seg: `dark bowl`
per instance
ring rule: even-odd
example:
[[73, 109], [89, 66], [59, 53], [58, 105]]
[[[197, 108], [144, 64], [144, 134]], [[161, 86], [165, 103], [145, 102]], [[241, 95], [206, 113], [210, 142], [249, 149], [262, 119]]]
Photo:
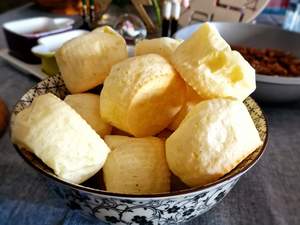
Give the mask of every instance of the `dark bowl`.
[[3, 29], [9, 49], [9, 53], [13, 56], [27, 63], [36, 64], [41, 63], [41, 60], [31, 52], [31, 48], [36, 45], [39, 38], [47, 36], [53, 34], [64, 32], [71, 29], [74, 22], [74, 19], [64, 18], [59, 18], [53, 19], [46, 17], [37, 17], [35, 18], [25, 19], [13, 21], [8, 22], [3, 24]]

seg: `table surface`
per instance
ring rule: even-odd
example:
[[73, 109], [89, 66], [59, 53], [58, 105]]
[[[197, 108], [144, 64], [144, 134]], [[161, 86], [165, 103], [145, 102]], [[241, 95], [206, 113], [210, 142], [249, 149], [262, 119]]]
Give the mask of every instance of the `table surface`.
[[[266, 114], [269, 124], [270, 139], [266, 152], [256, 166], [243, 176], [234, 188], [221, 203], [203, 215], [186, 224], [210, 224], [235, 225], [239, 224], [248, 225], [256, 224], [277, 225], [293, 225], [300, 224], [300, 102], [292, 104], [276, 106], [268, 105], [261, 105]], [[56, 197], [44, 182], [43, 178], [29, 167], [14, 150], [9, 140], [9, 135], [7, 130], [0, 140], [0, 225], [44, 225], [48, 224], [55, 225], [81, 225], [102, 224], [93, 220], [88, 220], [66, 207], [61, 200]], [[23, 74], [0, 59], [0, 95], [6, 102], [10, 111], [18, 99], [31, 87], [38, 81], [36, 78]], [[0, 15], [0, 23], [15, 19], [43, 15], [47, 13], [36, 10], [34, 6], [26, 6]], [[0, 35], [0, 48], [6, 47], [4, 36], [1, 30]]]

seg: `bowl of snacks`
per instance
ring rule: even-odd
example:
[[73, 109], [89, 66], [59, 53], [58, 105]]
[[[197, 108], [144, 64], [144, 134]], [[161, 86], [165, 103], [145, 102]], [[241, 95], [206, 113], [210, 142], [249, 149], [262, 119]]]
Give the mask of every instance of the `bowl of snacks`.
[[[252, 96], [259, 101], [276, 103], [295, 101], [300, 99], [300, 47], [298, 43], [300, 42], [300, 35], [297, 33], [270, 26], [239, 23], [214, 22], [213, 23], [224, 38], [232, 47], [232, 49], [238, 50], [256, 70], [257, 89]], [[174, 36], [175, 38], [186, 39], [201, 25], [199, 24], [196, 24], [186, 27], [179, 31]]]
[[[47, 78], [28, 91], [15, 106], [11, 119], [11, 139], [17, 151], [28, 164], [46, 178], [51, 187], [66, 203], [70, 208], [79, 210], [84, 215], [95, 217], [104, 222], [114, 224], [172, 224], [187, 221], [206, 212], [223, 199], [237, 182], [259, 159], [265, 151], [268, 135], [267, 124], [263, 112], [249, 95], [255, 90], [255, 71], [250, 65], [238, 52], [232, 51], [213, 26], [207, 22], [187, 40], [182, 42], [169, 38], [161, 38], [141, 41], [136, 45], [134, 57], [128, 57], [125, 40], [116, 32], [108, 27], [102, 27], [83, 35], [64, 44], [55, 54], [61, 74]], [[199, 41], [208, 44], [198, 46]]]

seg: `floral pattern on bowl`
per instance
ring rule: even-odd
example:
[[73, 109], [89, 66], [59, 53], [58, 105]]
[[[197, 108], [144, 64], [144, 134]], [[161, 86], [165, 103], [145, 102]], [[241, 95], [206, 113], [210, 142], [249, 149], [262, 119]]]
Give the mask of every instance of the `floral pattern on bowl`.
[[[233, 170], [225, 176], [214, 182], [201, 187], [187, 188], [182, 190], [165, 193], [150, 195], [131, 195], [110, 193], [106, 191], [92, 188], [86, 186], [69, 183], [57, 177], [50, 169], [31, 153], [15, 146], [16, 150], [29, 165], [47, 178], [48, 183], [55, 192], [65, 201], [66, 205], [72, 209], [80, 211], [82, 214], [100, 219], [102, 221], [111, 224], [121, 224], [132, 225], [136, 224], [145, 225], [174, 224], [192, 219], [206, 212], [222, 200], [238, 181], [240, 177], [254, 165], [265, 151], [268, 133], [266, 120], [259, 106], [249, 97], [243, 102], [247, 107], [264, 143], [263, 145], [250, 155]], [[16, 105], [11, 118], [11, 124], [16, 114], [31, 104], [35, 97], [50, 92], [63, 99], [69, 93], [60, 76], [53, 76], [40, 82], [26, 93]]]

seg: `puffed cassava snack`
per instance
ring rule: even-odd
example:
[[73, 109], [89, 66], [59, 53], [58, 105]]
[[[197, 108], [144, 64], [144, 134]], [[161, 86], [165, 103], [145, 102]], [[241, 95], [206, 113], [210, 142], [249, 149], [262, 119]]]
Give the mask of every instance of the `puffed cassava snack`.
[[36, 97], [30, 106], [17, 114], [13, 121], [12, 128], [12, 142], [16, 144], [20, 147], [32, 152], [54, 171], [57, 176], [71, 183], [82, 183], [100, 170], [104, 163], [110, 150], [105, 143], [95, 131], [88, 125], [84, 119], [78, 114], [67, 104], [52, 94], [47, 94]]
[[122, 36], [108, 26], [105, 26], [100, 28], [96, 29], [89, 33], [73, 39], [64, 44], [56, 53], [56, 60], [62, 75], [62, 77], [66, 86], [71, 93], [81, 93], [93, 88], [102, 83], [109, 73], [112, 65], [121, 61], [128, 57], [126, 43]]
[[213, 26], [208, 23], [204, 23], [201, 27], [179, 46], [172, 57], [172, 62], [176, 69], [184, 80], [198, 93], [201, 98], [206, 99], [231, 97], [236, 99], [243, 100], [253, 92], [256, 88], [255, 77], [255, 71], [247, 61], [236, 51], [231, 51], [230, 47]]
[[165, 153], [164, 142], [158, 138], [154, 137], [137, 138], [109, 135], [105, 137], [105, 141], [112, 150], [103, 168], [104, 178], [106, 189], [108, 191], [116, 193], [133, 194], [149, 194], [167, 192], [170, 190], [170, 174], [165, 157]]
[[100, 98], [100, 105], [101, 115], [104, 120], [116, 127], [124, 131], [137, 137], [142, 137], [154, 135], [158, 133], [168, 126], [174, 117], [179, 111], [184, 103], [185, 95], [185, 84], [178, 74], [168, 62], [168, 61], [161, 56], [156, 54], [147, 54], [149, 55], [136, 56], [123, 61], [113, 66], [111, 71], [104, 83]]
[[168, 128], [173, 131], [175, 131], [179, 126], [182, 121], [188, 113], [193, 107], [193, 106], [197, 104], [202, 100], [198, 94], [189, 86], [187, 84], [186, 89], [186, 101], [181, 109], [174, 118], [170, 125], [169, 123], [169, 125]]
[[245, 105], [241, 102], [237, 100], [223, 99], [214, 99], [200, 102], [189, 112], [178, 128], [166, 141], [166, 154], [167, 160], [170, 170], [186, 184], [191, 187], [203, 185], [215, 181], [229, 172], [239, 164], [244, 159], [262, 144], [259, 134]]
[[141, 55], [153, 53], [161, 55], [169, 61], [171, 61], [171, 57], [174, 52], [178, 46], [182, 43], [182, 41], [167, 37], [162, 37], [160, 38], [150, 39], [146, 39], [141, 41], [136, 44], [135, 49], [135, 54], [136, 56]]
[[71, 106], [83, 119], [85, 119], [88, 124], [102, 137], [103, 137], [110, 134], [112, 130], [112, 126], [107, 123], [103, 121], [100, 115], [100, 96], [95, 94], [87, 93], [84, 93], [80, 94], [75, 94], [66, 96], [64, 100], [67, 104]]

